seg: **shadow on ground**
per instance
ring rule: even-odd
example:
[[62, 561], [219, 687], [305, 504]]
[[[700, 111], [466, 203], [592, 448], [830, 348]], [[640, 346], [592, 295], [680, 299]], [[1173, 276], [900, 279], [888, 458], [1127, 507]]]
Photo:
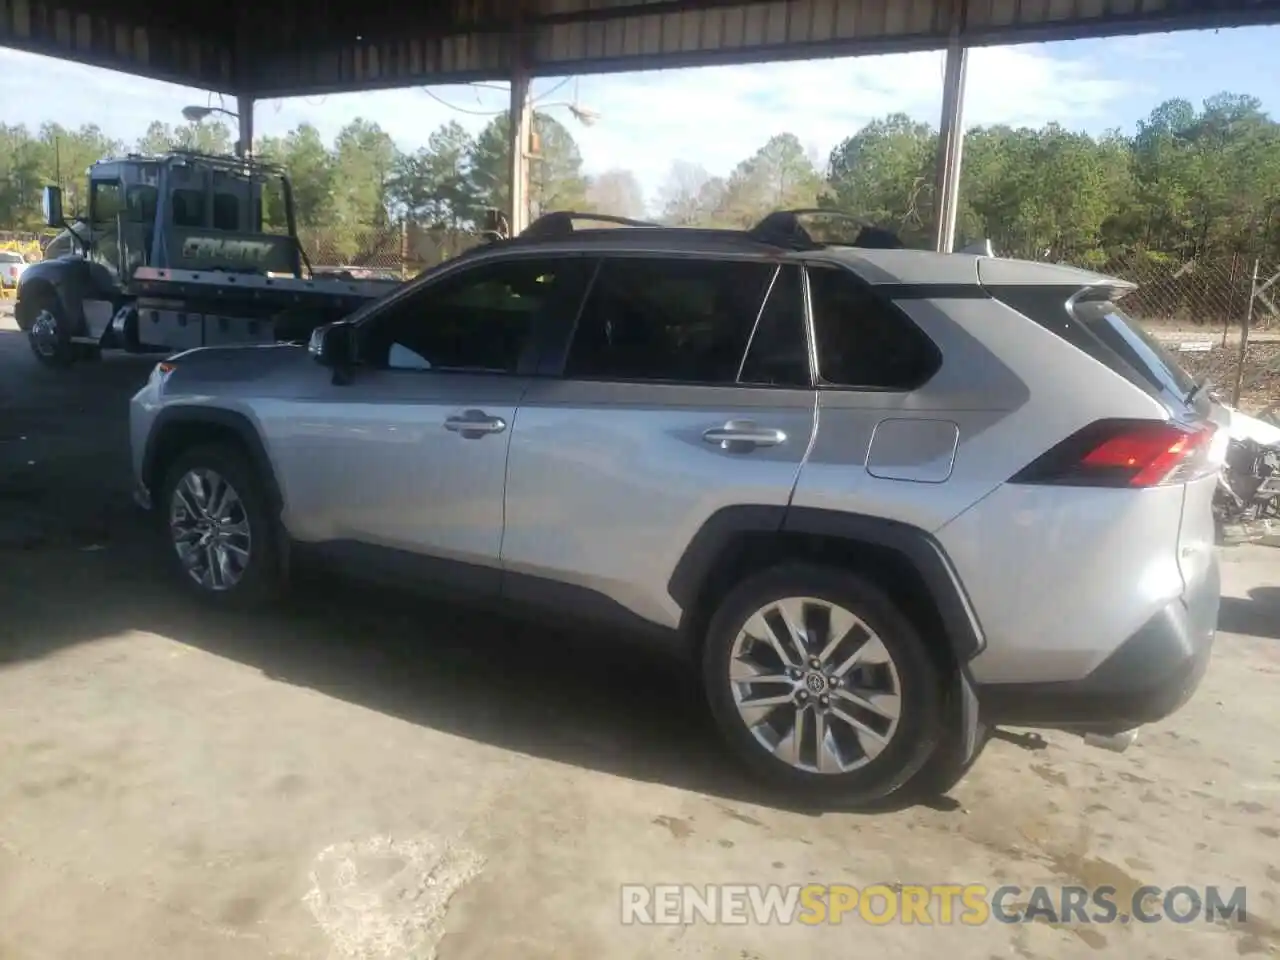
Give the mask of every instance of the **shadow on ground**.
[[720, 797], [816, 814], [823, 812], [762, 789], [739, 772], [716, 737], [691, 669], [620, 644], [613, 635], [571, 633], [500, 619], [482, 610], [458, 608], [314, 574], [301, 579], [287, 605], [267, 613], [241, 614], [207, 608], [170, 577], [165, 544], [146, 526], [129, 501], [127, 404], [155, 360], [120, 356], [58, 372], [39, 368], [16, 331], [0, 331], [0, 667], [55, 654], [61, 649], [130, 631], [152, 632], [251, 665], [275, 680], [302, 686], [431, 728], [524, 753], [644, 781], [660, 782]]
[[1250, 589], [1248, 599], [1222, 597], [1219, 614], [1218, 627], [1223, 631], [1271, 639], [1280, 639], [1280, 587], [1267, 586]]

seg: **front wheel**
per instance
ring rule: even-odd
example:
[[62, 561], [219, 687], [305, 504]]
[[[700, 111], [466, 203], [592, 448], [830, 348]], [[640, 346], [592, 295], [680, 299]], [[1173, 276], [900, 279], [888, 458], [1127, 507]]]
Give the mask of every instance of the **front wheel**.
[[234, 446], [218, 444], [194, 448], [179, 455], [165, 475], [158, 502], [164, 520], [174, 566], [183, 584], [204, 598], [222, 605], [255, 606], [275, 598], [282, 586], [278, 539], [264, 486], [248, 459]]
[[719, 728], [732, 750], [750, 769], [770, 783], [815, 799], [869, 803], [885, 798], [912, 777], [931, 755], [939, 739], [942, 686], [937, 666], [912, 622], [878, 587], [859, 576], [833, 568], [797, 563], [774, 568], [749, 578], [730, 592], [712, 619], [704, 650], [703, 670], [706, 693]]
[[29, 318], [27, 329], [28, 342], [35, 357], [44, 365], [53, 368], [64, 368], [71, 365], [78, 357], [76, 345], [71, 342], [69, 330], [56, 294], [42, 291], [34, 294], [34, 302], [23, 311]]

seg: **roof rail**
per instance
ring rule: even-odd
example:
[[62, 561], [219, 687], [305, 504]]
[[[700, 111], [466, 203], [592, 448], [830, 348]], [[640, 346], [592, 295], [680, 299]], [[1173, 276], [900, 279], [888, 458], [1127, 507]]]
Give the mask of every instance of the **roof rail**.
[[539, 216], [519, 235], [518, 239], [541, 240], [563, 239], [572, 236], [577, 230], [574, 225], [574, 221], [585, 221], [619, 226], [652, 228], [661, 227], [661, 224], [605, 214], [568, 211], [556, 211]]
[[800, 209], [776, 211], [768, 215], [747, 233], [754, 238], [766, 243], [797, 249], [817, 249], [832, 245], [832, 241], [817, 240], [801, 221], [801, 217], [816, 217], [847, 222], [857, 226], [857, 232], [847, 240], [834, 241], [835, 244], [867, 248], [900, 249], [906, 246], [897, 235], [890, 230], [877, 226], [858, 216], [829, 208], [800, 208]]

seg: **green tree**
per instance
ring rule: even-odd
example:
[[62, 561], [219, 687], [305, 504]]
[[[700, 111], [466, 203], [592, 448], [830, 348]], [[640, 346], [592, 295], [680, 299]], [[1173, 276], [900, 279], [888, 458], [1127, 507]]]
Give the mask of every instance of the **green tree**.
[[431, 134], [425, 147], [411, 154], [399, 154], [391, 180], [389, 192], [392, 205], [404, 215], [426, 226], [445, 226], [456, 229], [474, 225], [478, 219], [477, 202], [478, 189], [472, 176], [471, 165], [476, 142], [458, 122], [449, 122]]
[[397, 159], [397, 150], [390, 136], [375, 123], [358, 118], [341, 130], [337, 136], [331, 168], [334, 191], [334, 226], [351, 231], [361, 228], [385, 228], [390, 221], [388, 210], [388, 188]]
[[830, 156], [826, 189], [821, 196], [822, 204], [846, 211], [898, 231], [908, 243], [926, 241], [932, 223], [934, 178], [938, 135], [927, 124], [914, 121], [904, 114], [897, 113], [872, 122], [837, 146]]
[[822, 186], [822, 179], [796, 136], [787, 132], [771, 138], [751, 157], [739, 164], [731, 174], [715, 215], [717, 221], [727, 225], [749, 228], [773, 210], [816, 207]]
[[234, 150], [234, 137], [229, 127], [223, 121], [215, 120], [194, 123], [188, 122], [172, 127], [159, 121], [153, 121], [139, 140], [136, 148], [139, 153], [156, 155], [175, 150], [185, 150], [217, 155], [231, 155]]
[[[579, 149], [569, 130], [551, 116], [534, 112], [533, 124], [536, 150], [529, 164], [530, 208], [532, 218], [554, 210], [582, 209], [585, 203], [586, 180], [582, 173], [582, 161]], [[470, 159], [470, 173], [478, 205], [507, 210], [510, 204], [509, 175], [509, 122], [505, 113], [491, 121], [477, 137]]]

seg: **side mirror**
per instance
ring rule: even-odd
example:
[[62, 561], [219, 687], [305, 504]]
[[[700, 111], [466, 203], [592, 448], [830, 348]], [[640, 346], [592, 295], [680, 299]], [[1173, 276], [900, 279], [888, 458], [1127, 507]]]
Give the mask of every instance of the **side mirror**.
[[320, 365], [340, 370], [348, 366], [352, 359], [352, 329], [347, 323], [339, 321], [317, 327], [310, 336], [308, 351]]
[[59, 186], [51, 185], [46, 185], [43, 190], [42, 207], [45, 224], [50, 227], [63, 227], [65, 222], [63, 216], [62, 193]]

